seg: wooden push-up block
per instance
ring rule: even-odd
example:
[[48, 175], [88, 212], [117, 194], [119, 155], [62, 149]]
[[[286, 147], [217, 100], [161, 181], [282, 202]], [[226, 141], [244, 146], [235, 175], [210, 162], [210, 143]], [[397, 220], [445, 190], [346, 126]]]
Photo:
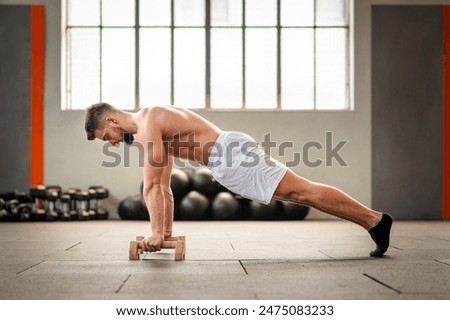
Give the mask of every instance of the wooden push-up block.
[[[171, 237], [166, 239], [163, 243], [161, 248], [168, 249], [175, 249], [175, 260], [177, 261], [181, 260], [185, 260], [186, 244], [185, 240], [185, 236], [180, 236], [176, 237]], [[137, 236], [135, 241], [130, 241], [129, 254], [129, 260], [140, 260], [140, 254], [145, 251], [143, 243], [144, 236]]]

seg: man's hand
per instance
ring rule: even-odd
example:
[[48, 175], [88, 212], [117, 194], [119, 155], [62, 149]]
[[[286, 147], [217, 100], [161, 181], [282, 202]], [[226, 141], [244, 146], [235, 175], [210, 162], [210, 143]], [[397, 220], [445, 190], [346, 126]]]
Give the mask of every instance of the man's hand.
[[145, 250], [145, 251], [152, 252], [160, 251], [163, 244], [164, 240], [163, 236], [148, 236], [144, 238], [143, 243]]
[[171, 231], [169, 232], [165, 231], [164, 234], [164, 239], [167, 239], [172, 237], [172, 232]]

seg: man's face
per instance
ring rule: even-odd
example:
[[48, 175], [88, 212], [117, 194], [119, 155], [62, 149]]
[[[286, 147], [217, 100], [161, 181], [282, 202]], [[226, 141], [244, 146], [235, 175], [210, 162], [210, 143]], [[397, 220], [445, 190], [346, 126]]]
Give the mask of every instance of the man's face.
[[111, 128], [110, 126], [106, 125], [103, 129], [99, 129], [95, 130], [95, 134], [96, 138], [104, 141], [108, 141], [113, 145], [115, 145], [123, 141], [123, 135], [120, 129], [118, 128]]
[[96, 138], [97, 138], [104, 141], [108, 141], [113, 145], [115, 145], [121, 142], [124, 142], [128, 144], [132, 144], [134, 140], [134, 136], [128, 132], [124, 130], [119, 126], [115, 124], [106, 123], [106, 124], [103, 129], [99, 129], [95, 130], [95, 134]]

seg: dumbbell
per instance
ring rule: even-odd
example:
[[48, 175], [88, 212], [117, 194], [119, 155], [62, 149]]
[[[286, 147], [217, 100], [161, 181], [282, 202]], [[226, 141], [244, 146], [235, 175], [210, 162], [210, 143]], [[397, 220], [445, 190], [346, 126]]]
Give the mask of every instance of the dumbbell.
[[31, 217], [31, 206], [25, 203], [21, 203], [18, 199], [11, 199], [6, 205], [6, 215], [3, 220], [10, 221], [29, 221]]
[[0, 194], [0, 220], [3, 221], [8, 221], [11, 219], [10, 214], [7, 209], [10, 201], [16, 198], [14, 192], [7, 192], [5, 193]]
[[78, 191], [75, 195], [77, 212], [78, 220], [88, 220], [90, 219], [89, 206], [89, 195], [88, 191]]
[[58, 220], [60, 215], [60, 211], [58, 210], [56, 205], [56, 201], [60, 198], [61, 188], [57, 186], [48, 186], [46, 189], [46, 197], [47, 203], [46, 216], [46, 220], [49, 221], [54, 221]]
[[23, 203], [18, 206], [17, 211], [19, 221], [30, 221], [31, 219], [32, 206], [28, 204], [24, 203]]
[[109, 191], [108, 189], [103, 187], [104, 186], [90, 186], [89, 189], [93, 189], [96, 191], [96, 195], [95, 199], [92, 204], [92, 202], [91, 201], [92, 207], [90, 208], [95, 208], [96, 214], [96, 218], [100, 220], [104, 220], [108, 219], [109, 213], [109, 211], [104, 208], [102, 204], [103, 200], [109, 197]]
[[16, 192], [15, 194], [15, 198], [19, 201], [19, 205], [16, 209], [15, 215], [16, 213], [16, 218], [20, 221], [31, 221], [32, 201], [30, 195], [25, 192]]
[[1, 221], [5, 220], [7, 216], [7, 212], [5, 208], [6, 208], [6, 203], [4, 199], [0, 197], [0, 221]]
[[69, 214], [70, 212], [71, 220], [77, 220], [78, 218], [77, 206], [75, 205], [77, 204], [76, 195], [77, 191], [78, 192], [82, 190], [75, 188], [69, 188], [67, 192], [67, 193], [70, 197]]
[[6, 208], [7, 214], [5, 218], [6, 221], [13, 221], [18, 220], [17, 217], [17, 209], [20, 204], [18, 200], [16, 199], [12, 199], [6, 203]]
[[6, 204], [6, 215], [4, 218], [5, 221], [14, 221], [18, 220], [18, 208], [20, 204], [20, 202], [16, 199], [10, 199]]
[[32, 219], [36, 221], [44, 221], [46, 218], [45, 200], [46, 198], [46, 187], [43, 185], [38, 185], [30, 188], [30, 195], [34, 203], [33, 207], [32, 208]]
[[12, 191], [8, 192], [0, 194], [0, 198], [2, 198], [5, 202], [5, 203], [11, 200], [16, 198], [16, 192], [15, 192]]
[[109, 215], [109, 211], [103, 206], [103, 200], [108, 198], [109, 196], [109, 190], [103, 187], [99, 187], [95, 190], [97, 190], [97, 218], [100, 219], [104, 220], [108, 219]]
[[[185, 260], [186, 245], [185, 236], [179, 236], [177, 237], [170, 237], [164, 241], [161, 248], [166, 249], [175, 249], [175, 255], [174, 259], [177, 261], [181, 260]], [[140, 254], [145, 251], [143, 242], [144, 238], [143, 236], [137, 236], [135, 241], [130, 241], [129, 254], [129, 260], [140, 260]]]
[[88, 192], [89, 197], [88, 204], [88, 211], [90, 216], [90, 220], [95, 220], [96, 218], [96, 204], [95, 206], [97, 199], [97, 193], [95, 189], [89, 188], [87, 192]]
[[60, 200], [61, 205], [60, 210], [60, 220], [63, 221], [70, 221], [72, 218], [70, 208], [70, 204], [71, 198], [69, 194], [65, 192], [61, 195]]

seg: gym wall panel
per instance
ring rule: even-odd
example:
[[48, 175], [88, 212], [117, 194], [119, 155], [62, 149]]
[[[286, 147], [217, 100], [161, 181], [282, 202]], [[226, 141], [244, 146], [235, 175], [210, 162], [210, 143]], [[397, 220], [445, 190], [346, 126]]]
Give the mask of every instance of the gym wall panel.
[[398, 219], [442, 219], [442, 136], [443, 76], [442, 72], [443, 58], [443, 11], [442, 6], [372, 6], [372, 204], [375, 209], [391, 212]]
[[450, 220], [450, 6], [444, 6], [444, 19], [443, 52], [444, 62], [443, 66], [444, 80], [444, 94], [443, 117], [443, 184], [443, 218], [446, 220]]
[[0, 163], [0, 192], [17, 189], [27, 190], [29, 186], [30, 174], [29, 175], [30, 155], [30, 109], [31, 93], [30, 70], [31, 66], [30, 55], [31, 42], [30, 25], [30, 19], [31, 15], [30, 6], [0, 5], [0, 113], [0, 126], [1, 130], [0, 139], [1, 152]]

